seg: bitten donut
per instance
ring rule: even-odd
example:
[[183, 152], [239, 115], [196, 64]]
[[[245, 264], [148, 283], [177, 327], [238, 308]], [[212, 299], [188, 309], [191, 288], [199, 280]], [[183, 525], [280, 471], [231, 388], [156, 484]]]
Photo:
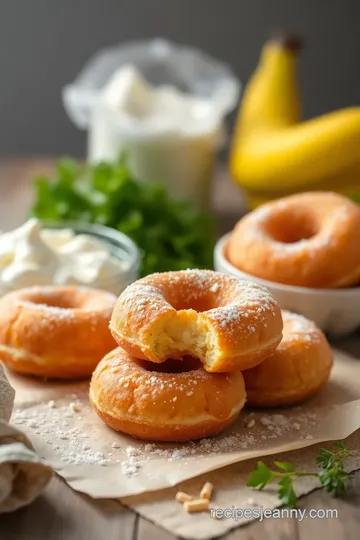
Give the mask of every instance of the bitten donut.
[[360, 206], [340, 195], [330, 192], [314, 192], [294, 195], [263, 205], [240, 220], [231, 235], [225, 253], [230, 263], [246, 273], [267, 280], [290, 285], [317, 288], [334, 288], [351, 286], [360, 282], [360, 251], [359, 247], [360, 227]]
[[157, 364], [133, 358], [121, 348], [117, 348], [106, 356], [98, 365], [93, 374], [90, 386], [90, 400], [97, 414], [112, 428], [141, 439], [157, 441], [182, 441], [193, 440], [216, 434], [234, 421], [244, 405], [246, 397], [242, 373], [211, 374], [205, 371], [200, 362], [188, 357], [181, 362], [169, 360], [163, 364]]
[[206, 370], [210, 372], [227, 372], [245, 369], [256, 365], [274, 351], [281, 339], [282, 325], [281, 311], [277, 303], [262, 286], [217, 272], [202, 270], [187, 270], [183, 271], [154, 274], [146, 277], [130, 285], [120, 296], [115, 306], [109, 327], [117, 343], [134, 357], [155, 362], [162, 362], [169, 358], [181, 359], [185, 355], [195, 356], [202, 361]]
[[247, 405], [254, 407], [270, 407], [297, 404], [314, 395], [323, 387], [329, 378], [333, 361], [331, 349], [324, 335], [313, 322], [299, 315], [283, 311], [284, 330], [283, 339], [275, 352], [260, 365], [243, 372], [247, 394]]
[[16, 372], [45, 377], [67, 379], [89, 377], [102, 357], [116, 346], [108, 328], [110, 317], [116, 298], [112, 295], [100, 290], [71, 286], [45, 286], [28, 288], [9, 293], [0, 299], [0, 361]]

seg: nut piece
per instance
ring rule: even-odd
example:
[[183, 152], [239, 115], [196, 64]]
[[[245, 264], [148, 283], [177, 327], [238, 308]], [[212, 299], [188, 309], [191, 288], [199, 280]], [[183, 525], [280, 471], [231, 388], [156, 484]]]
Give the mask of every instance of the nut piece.
[[188, 502], [193, 500], [193, 497], [188, 494], [184, 492], [178, 491], [175, 497], [175, 499], [176, 501], [182, 503]]
[[200, 493], [200, 498], [203, 499], [210, 500], [213, 492], [214, 487], [212, 483], [208, 482], [206, 482], [203, 487]]
[[183, 507], [185, 511], [189, 513], [205, 511], [205, 510], [209, 510], [209, 501], [206, 499], [195, 499], [197, 500], [188, 501], [183, 504]]

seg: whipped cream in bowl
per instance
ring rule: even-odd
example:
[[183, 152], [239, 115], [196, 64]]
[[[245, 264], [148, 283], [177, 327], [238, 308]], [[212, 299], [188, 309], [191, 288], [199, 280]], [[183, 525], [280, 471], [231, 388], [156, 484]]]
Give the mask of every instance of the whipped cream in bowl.
[[103, 289], [118, 295], [130, 283], [139, 277], [140, 253], [135, 243], [121, 232], [99, 225], [76, 223], [44, 223], [36, 219], [31, 219], [13, 231], [0, 233], [0, 295], [13, 290], [36, 285], [67, 284], [87, 286]]

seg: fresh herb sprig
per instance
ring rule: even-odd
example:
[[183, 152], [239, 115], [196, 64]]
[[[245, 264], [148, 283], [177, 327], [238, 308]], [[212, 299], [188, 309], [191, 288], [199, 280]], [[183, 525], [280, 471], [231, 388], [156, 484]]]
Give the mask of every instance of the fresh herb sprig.
[[352, 455], [345, 447], [342, 442], [335, 442], [333, 452], [325, 449], [321, 449], [315, 459], [316, 462], [321, 468], [319, 472], [299, 472], [291, 463], [285, 462], [275, 461], [276, 470], [272, 470], [261, 461], [258, 462], [256, 469], [252, 471], [248, 480], [247, 485], [261, 490], [272, 481], [278, 481], [278, 495], [282, 502], [288, 506], [292, 507], [296, 506], [297, 498], [294, 488], [294, 481], [300, 477], [316, 477], [325, 490], [337, 496], [346, 493], [347, 490], [346, 481], [350, 475], [344, 469], [344, 460]]
[[66, 158], [59, 161], [52, 178], [42, 177], [34, 179], [35, 194], [31, 214], [39, 219], [53, 221], [78, 221], [102, 224], [118, 230], [126, 234], [134, 240], [142, 251], [142, 263], [141, 274], [144, 275], [158, 271], [177, 270], [188, 268], [212, 268], [214, 240], [214, 218], [210, 215], [197, 210], [193, 203], [172, 200], [163, 186], [159, 184], [139, 181], [131, 174], [125, 158], [113, 163], [81, 164]]

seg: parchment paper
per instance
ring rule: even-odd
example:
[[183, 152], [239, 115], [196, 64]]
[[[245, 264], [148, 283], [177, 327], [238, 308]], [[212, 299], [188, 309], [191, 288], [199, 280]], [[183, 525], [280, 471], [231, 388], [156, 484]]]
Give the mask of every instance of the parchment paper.
[[[245, 485], [249, 475], [256, 465], [256, 460], [248, 460], [206, 474], [182, 483], [176, 487], [122, 499], [121, 502], [152, 522], [168, 530], [173, 534], [185, 538], [200, 540], [205, 540], [219, 536], [234, 528], [250, 523], [255, 518], [244, 518], [236, 520], [236, 514], [229, 519], [211, 519], [209, 513], [205, 512], [194, 514], [187, 514], [174, 499], [176, 492], [180, 489], [196, 497], [206, 480], [213, 483], [215, 487], [211, 505], [212, 508], [221, 508], [252, 509], [256, 508], [271, 509], [279, 508], [281, 503], [277, 496], [275, 488], [268, 487], [263, 491], [257, 491]], [[278, 457], [282, 460], [293, 463], [300, 471], [312, 471], [316, 470], [314, 459], [320, 448], [332, 449], [332, 443], [323, 443], [304, 449], [285, 453]], [[360, 430], [345, 439], [346, 448], [355, 454], [346, 461], [346, 470], [350, 472], [360, 468]], [[297, 480], [295, 484], [295, 490], [298, 497], [302, 496], [319, 487], [318, 479], [305, 477]], [[336, 502], [331, 495], [326, 494], [327, 500], [321, 505], [321, 509], [331, 509], [336, 508]], [[263, 461], [271, 465], [276, 456], [264, 457]], [[297, 506], [304, 509], [301, 498]], [[307, 504], [305, 508], [313, 508]]]
[[271, 455], [313, 445], [319, 442], [345, 438], [360, 427], [360, 361], [335, 351], [335, 364], [331, 379], [327, 386], [317, 397], [300, 407], [271, 411], [243, 412], [233, 427], [220, 436], [195, 443], [177, 445], [165, 444], [146, 444], [115, 432], [106, 426], [92, 410], [87, 398], [88, 382], [73, 384], [42, 381], [10, 374], [11, 383], [16, 389], [15, 413], [12, 420], [15, 425], [29, 436], [37, 451], [71, 487], [96, 498], [104, 497], [119, 498], [173, 486], [180, 482], [233, 463], [261, 456]]

